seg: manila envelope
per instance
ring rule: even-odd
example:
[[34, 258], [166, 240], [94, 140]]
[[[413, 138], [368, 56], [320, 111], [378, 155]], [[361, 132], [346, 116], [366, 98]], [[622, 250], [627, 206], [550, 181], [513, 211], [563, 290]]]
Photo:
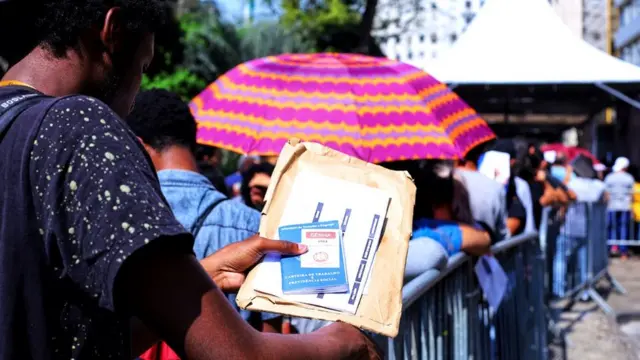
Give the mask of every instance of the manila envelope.
[[349, 156], [316, 143], [305, 143], [293, 138], [284, 147], [279, 157], [265, 198], [260, 227], [260, 235], [267, 238], [276, 238], [281, 217], [286, 206], [290, 190], [296, 178], [296, 174], [302, 169], [311, 169], [324, 175], [383, 189], [388, 193], [391, 198], [384, 231], [375, 258], [369, 281], [368, 294], [363, 294], [360, 304], [355, 314], [342, 313], [316, 306], [284, 300], [278, 297], [254, 291], [254, 282], [260, 267], [260, 263], [249, 273], [237, 296], [237, 303], [243, 309], [276, 313], [298, 317], [345, 322], [365, 330], [391, 337], [397, 336], [402, 309], [402, 296], [403, 278], [409, 241], [411, 236], [416, 188], [408, 172], [393, 171]]

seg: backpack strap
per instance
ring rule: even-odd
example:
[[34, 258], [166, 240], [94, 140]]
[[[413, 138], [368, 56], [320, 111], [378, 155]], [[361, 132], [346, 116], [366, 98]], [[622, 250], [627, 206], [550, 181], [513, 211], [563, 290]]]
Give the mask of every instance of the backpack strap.
[[0, 103], [0, 139], [2, 139], [4, 135], [12, 124], [19, 116], [23, 112], [36, 103], [41, 101], [45, 98], [49, 98], [49, 97], [36, 92], [29, 91], [23, 94], [17, 95]]
[[197, 220], [192, 229], [192, 234], [194, 238], [195, 239], [196, 239], [207, 217], [209, 216], [216, 206], [225, 201], [229, 200], [229, 198], [224, 197], [209, 205]]

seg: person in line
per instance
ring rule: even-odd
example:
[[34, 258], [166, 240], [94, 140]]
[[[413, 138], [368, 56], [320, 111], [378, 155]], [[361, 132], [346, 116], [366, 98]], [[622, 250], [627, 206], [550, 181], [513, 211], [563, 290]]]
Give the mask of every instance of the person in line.
[[[164, 90], [150, 90], [138, 94], [133, 110], [126, 119], [127, 123], [142, 142], [156, 169], [162, 191], [177, 219], [195, 237], [194, 252], [198, 259], [203, 259], [211, 255], [226, 245], [246, 239], [259, 232], [260, 213], [238, 202], [231, 201], [223, 194], [217, 190], [205, 176], [199, 173], [195, 157], [197, 124], [189, 108], [178, 95]], [[257, 318], [247, 311], [241, 311], [242, 317], [258, 329], [274, 332], [280, 328], [281, 318], [273, 314], [264, 314], [263, 319]], [[229, 294], [229, 299], [236, 308], [235, 295]], [[267, 320], [263, 326], [262, 320]]]
[[501, 139], [496, 141], [493, 150], [509, 154], [510, 160], [510, 176], [507, 183], [506, 190], [507, 222], [507, 227], [512, 236], [536, 231], [533, 214], [533, 208], [530, 188], [527, 182], [517, 175], [520, 167], [518, 160], [516, 145], [512, 139]]
[[459, 162], [455, 173], [456, 178], [462, 182], [468, 191], [471, 209], [475, 221], [483, 226], [491, 235], [493, 243], [507, 239], [509, 235], [507, 223], [506, 191], [502, 185], [478, 171], [478, 163], [481, 156], [491, 144], [485, 143], [477, 146], [470, 151], [463, 160]]
[[594, 164], [593, 168], [596, 172], [597, 176], [598, 179], [604, 181], [604, 174], [607, 169], [606, 165], [605, 165], [602, 163], [596, 163], [598, 164]]
[[481, 228], [474, 226], [475, 224], [470, 206], [469, 195], [464, 186], [453, 177], [454, 170], [453, 161], [428, 160], [423, 162], [420, 172], [415, 175], [417, 188], [416, 203], [414, 210], [414, 229], [413, 236], [415, 240], [422, 237], [434, 239], [443, 246], [449, 255], [453, 255], [461, 251], [477, 256], [487, 254], [491, 245], [491, 238], [488, 232]]
[[260, 157], [252, 155], [242, 155], [238, 160], [237, 171], [229, 175], [225, 179], [225, 183], [228, 190], [232, 197], [242, 200], [241, 194], [241, 190], [243, 181], [243, 176], [251, 167], [260, 163], [261, 162]]
[[558, 153], [554, 152], [550, 152], [555, 154], [555, 161], [548, 162], [550, 163], [549, 173], [556, 179], [562, 181], [562, 183], [566, 185], [572, 180], [576, 178], [576, 176], [573, 171], [572, 167], [569, 162], [567, 155], [563, 152]]
[[[561, 227], [556, 241], [553, 262], [553, 290], [555, 295], [559, 297], [565, 296], [568, 285], [574, 286], [578, 285], [575, 281], [572, 285], [567, 278], [567, 267], [577, 268], [580, 274], [576, 281], [582, 282], [587, 280], [588, 273], [587, 254], [588, 238], [589, 232], [587, 218], [589, 214], [588, 203], [604, 203], [607, 199], [604, 183], [596, 178], [596, 171], [590, 171], [584, 176], [578, 176], [579, 171], [570, 166], [565, 166], [566, 171], [571, 171], [571, 174], [562, 174], [563, 179], [569, 179], [566, 186], [577, 195], [577, 202], [571, 205], [566, 212], [564, 223]], [[584, 166], [577, 165], [576, 169], [585, 168], [593, 170], [593, 163], [590, 158], [582, 156], [575, 160]], [[582, 300], [588, 300], [588, 294], [582, 293]]]
[[222, 160], [222, 154], [221, 150], [215, 147], [207, 145], [196, 145], [195, 155], [199, 171], [204, 176], [213, 184], [217, 191], [228, 197], [229, 195], [229, 191], [226, 185], [224, 176], [220, 169]]
[[634, 224], [633, 233], [633, 240], [640, 240], [640, 170], [637, 166], [631, 165], [629, 168], [629, 173], [633, 176], [635, 180], [633, 192], [633, 197], [632, 208]]
[[556, 198], [561, 209], [561, 213], [565, 213], [567, 208], [571, 202], [575, 201], [577, 197], [576, 194], [567, 187], [568, 182], [571, 180], [573, 172], [564, 153], [558, 153], [555, 151], [547, 151], [543, 153], [544, 162], [541, 165], [541, 169], [545, 172], [544, 176], [547, 182], [553, 187], [556, 194]]
[[547, 167], [547, 163], [542, 152], [535, 146], [532, 151], [530, 147], [527, 153], [522, 155], [519, 161], [520, 167], [518, 174], [529, 185], [531, 193], [535, 226], [539, 230], [542, 220], [543, 208], [548, 207], [555, 207], [556, 209], [568, 205], [569, 199], [568, 193], [562, 189], [567, 188], [559, 181], [548, 175]]
[[[612, 168], [612, 173], [606, 176], [605, 181], [606, 189], [610, 197], [608, 205], [608, 221], [609, 239], [614, 240], [630, 240], [631, 213], [632, 207], [633, 191], [635, 182], [634, 177], [627, 172], [630, 165], [629, 160], [625, 157], [618, 157], [615, 162]], [[618, 254], [623, 258], [627, 258], [628, 254], [627, 246], [623, 245], [613, 245], [610, 250], [612, 254]]]
[[264, 205], [265, 196], [270, 183], [272, 174], [274, 170], [274, 166], [272, 164], [265, 162], [261, 162], [250, 167], [243, 175], [243, 180], [241, 190], [241, 197], [244, 203], [248, 206], [259, 211], [261, 211]]
[[[144, 72], [153, 58], [154, 33], [162, 22], [163, 3], [156, 0], [43, 0], [29, 3], [28, 12], [13, 14], [17, 17], [24, 16], [23, 27], [14, 33], [33, 40], [31, 51], [9, 69], [0, 81], [1, 134], [0, 147], [0, 266], [0, 360], [21, 359], [131, 359], [162, 338], [182, 359], [254, 359], [264, 357], [287, 359], [379, 358], [372, 342], [357, 329], [344, 323], [335, 323], [313, 334], [291, 336], [258, 332], [245, 323], [216, 285], [226, 290], [241, 285], [246, 270], [260, 260], [266, 250], [300, 255], [306, 247], [258, 238], [232, 244], [199, 263], [193, 253], [193, 236], [176, 220], [162, 194], [155, 171], [141, 144], [122, 119], [131, 109]], [[139, 319], [144, 326], [131, 328], [131, 319]]]

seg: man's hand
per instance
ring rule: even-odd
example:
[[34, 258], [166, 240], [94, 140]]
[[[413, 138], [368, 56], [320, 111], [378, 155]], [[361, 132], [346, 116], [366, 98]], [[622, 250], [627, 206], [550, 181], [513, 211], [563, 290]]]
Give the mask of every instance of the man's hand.
[[344, 359], [363, 359], [378, 360], [383, 358], [380, 350], [372, 340], [363, 333], [353, 326], [342, 322], [337, 322], [312, 333], [315, 336], [321, 336], [326, 339], [327, 345], [335, 345], [342, 350], [339, 354], [333, 353], [329, 357]]
[[231, 244], [225, 247], [208, 257], [200, 261], [201, 264], [219, 288], [224, 292], [237, 292], [245, 280], [247, 271], [261, 260], [266, 253], [278, 253], [284, 255], [299, 255], [304, 253], [308, 250], [305, 245], [284, 241], [269, 240], [256, 235], [243, 241]]

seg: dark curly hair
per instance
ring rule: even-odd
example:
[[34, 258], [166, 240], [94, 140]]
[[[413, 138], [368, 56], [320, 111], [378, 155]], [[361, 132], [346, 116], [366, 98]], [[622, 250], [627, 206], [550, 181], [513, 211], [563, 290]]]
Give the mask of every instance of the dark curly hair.
[[8, 39], [8, 46], [16, 46], [16, 51], [23, 55], [38, 45], [42, 45], [49, 49], [55, 56], [62, 57], [68, 49], [75, 48], [81, 35], [103, 20], [110, 8], [117, 7], [121, 9], [122, 21], [127, 32], [133, 34], [141, 34], [145, 32], [154, 32], [162, 26], [165, 12], [168, 8], [164, 0], [8, 0], [0, 5], [0, 33], [20, 33], [15, 39]]
[[241, 189], [241, 194], [242, 198], [247, 206], [252, 206], [251, 201], [251, 190], [249, 187], [250, 182], [256, 175], [261, 174], [266, 174], [270, 176], [273, 174], [275, 167], [269, 163], [264, 162], [251, 166], [246, 172], [242, 174], [243, 178]]
[[196, 122], [188, 107], [177, 94], [165, 90], [156, 89], [138, 93], [132, 112], [127, 116], [126, 121], [136, 135], [159, 152], [170, 146], [179, 145], [187, 147], [194, 151], [196, 146], [196, 135], [197, 127]]

